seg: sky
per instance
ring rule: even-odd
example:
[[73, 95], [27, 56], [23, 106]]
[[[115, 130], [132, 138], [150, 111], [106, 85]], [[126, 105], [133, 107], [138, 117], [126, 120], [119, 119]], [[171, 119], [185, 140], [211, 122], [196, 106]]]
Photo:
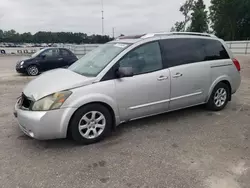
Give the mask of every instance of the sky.
[[[38, 31], [50, 31], [81, 32], [89, 34], [102, 34], [102, 29], [101, 12], [102, 8], [101, 3], [102, 0], [0, 0], [0, 28], [4, 30], [14, 29], [18, 32], [29, 32], [34, 33]], [[152, 32], [169, 31], [176, 21], [180, 21], [183, 20], [183, 15], [179, 12], [179, 8], [186, 0], [103, 0], [104, 20], [104, 34], [112, 35], [112, 30], [114, 27], [115, 35], [126, 34], [124, 35], [147, 33]], [[203, 0], [208, 5], [211, 0]]]

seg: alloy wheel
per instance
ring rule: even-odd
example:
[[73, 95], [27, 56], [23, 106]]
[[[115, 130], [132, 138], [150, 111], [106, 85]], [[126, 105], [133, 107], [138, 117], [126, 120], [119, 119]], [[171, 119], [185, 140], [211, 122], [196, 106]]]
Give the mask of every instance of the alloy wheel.
[[37, 67], [36, 66], [32, 66], [28, 68], [28, 71], [29, 75], [34, 76], [38, 75], [39, 72]]
[[78, 128], [81, 135], [83, 137], [87, 139], [94, 139], [101, 135], [104, 130], [106, 125], [106, 121], [105, 117], [101, 112], [95, 111], [91, 111], [85, 114], [84, 114], [80, 121], [79, 120]]
[[214, 103], [217, 107], [221, 107], [222, 106], [226, 103], [227, 99], [227, 91], [223, 88], [219, 88], [216, 92], [214, 96]]

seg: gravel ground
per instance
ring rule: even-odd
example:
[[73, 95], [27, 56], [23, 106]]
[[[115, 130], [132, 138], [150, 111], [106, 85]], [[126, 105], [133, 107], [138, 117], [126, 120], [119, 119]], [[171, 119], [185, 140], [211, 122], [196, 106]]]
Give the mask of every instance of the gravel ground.
[[220, 112], [210, 112], [201, 107], [196, 107], [135, 121], [119, 126], [112, 136], [97, 144], [86, 146], [79, 146], [67, 139], [50, 141], [38, 141], [28, 138], [19, 130], [16, 119], [12, 115], [13, 107], [25, 84], [32, 79], [15, 73], [15, 62], [21, 57], [0, 57], [0, 103], [1, 107], [0, 116], [0, 188], [47, 188], [54, 187], [59, 188], [63, 187], [80, 188], [86, 187], [91, 188], [154, 188], [249, 188], [250, 184], [250, 122], [250, 58], [246, 56], [239, 57], [242, 67], [242, 86], [225, 110]]

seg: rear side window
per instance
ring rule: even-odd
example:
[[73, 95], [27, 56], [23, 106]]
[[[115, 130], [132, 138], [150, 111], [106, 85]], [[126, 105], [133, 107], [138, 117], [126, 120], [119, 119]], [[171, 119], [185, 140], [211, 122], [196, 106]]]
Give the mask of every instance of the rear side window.
[[64, 56], [70, 56], [71, 55], [68, 50], [64, 49], [60, 49], [61, 55]]
[[203, 61], [205, 57], [204, 50], [202, 47], [203, 44], [202, 39], [183, 38], [179, 38], [177, 39], [168, 39], [160, 41], [160, 43], [163, 55], [163, 60], [166, 67], [170, 67], [182, 65], [197, 62]]
[[230, 58], [226, 50], [220, 41], [216, 40], [207, 39], [191, 38], [178, 38], [176, 39], [168, 39], [160, 41], [160, 43], [163, 55], [163, 60], [165, 67], [171, 67], [176, 66], [205, 61], [217, 60], [224, 59], [228, 59]]
[[203, 40], [204, 42], [204, 47], [206, 56], [205, 59], [206, 61], [213, 60], [228, 59], [230, 58], [225, 48], [222, 44], [222, 43], [216, 40]]

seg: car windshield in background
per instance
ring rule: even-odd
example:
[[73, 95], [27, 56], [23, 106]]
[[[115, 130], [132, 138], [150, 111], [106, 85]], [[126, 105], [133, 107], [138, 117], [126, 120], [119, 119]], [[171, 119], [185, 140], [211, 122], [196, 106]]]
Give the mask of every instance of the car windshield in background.
[[127, 43], [107, 43], [99, 47], [88, 53], [72, 65], [68, 69], [74, 72], [75, 72], [84, 76], [94, 77], [98, 75], [114, 58], [129, 46], [131, 45]]
[[46, 49], [41, 49], [43, 50], [40, 50], [31, 55], [31, 57], [35, 58], [33, 57], [35, 57], [45, 50]]

